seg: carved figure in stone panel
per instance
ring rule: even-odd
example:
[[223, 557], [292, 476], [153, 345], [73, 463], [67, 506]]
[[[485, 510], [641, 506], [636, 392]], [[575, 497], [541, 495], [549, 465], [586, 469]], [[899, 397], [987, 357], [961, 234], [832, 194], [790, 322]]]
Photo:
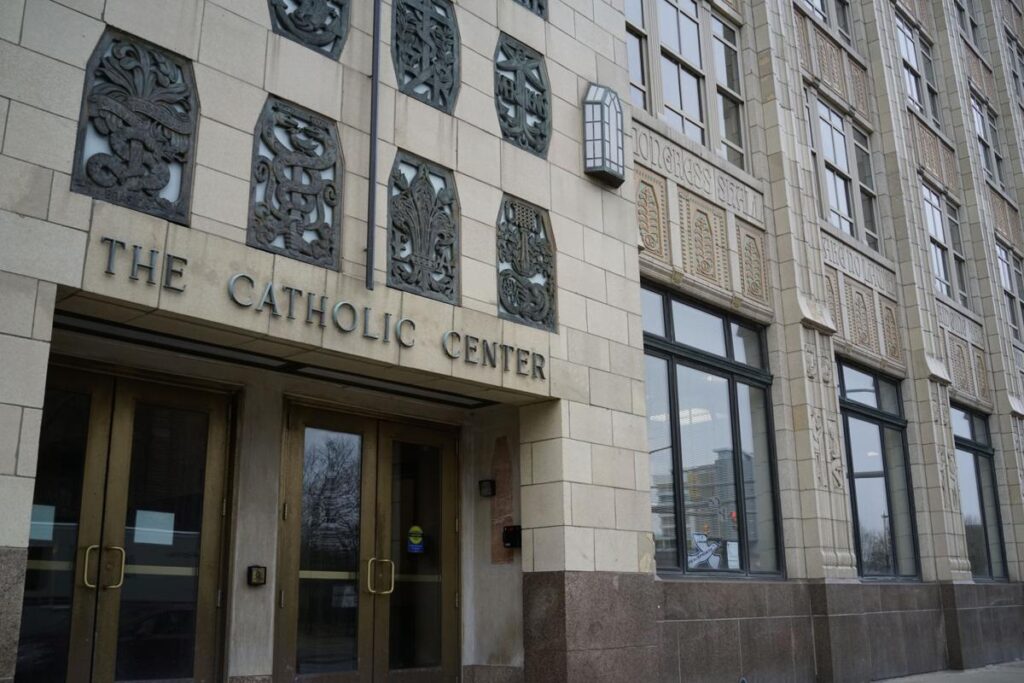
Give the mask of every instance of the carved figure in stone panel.
[[456, 305], [460, 303], [459, 260], [460, 256], [459, 203], [453, 175], [449, 170], [403, 151], [398, 151], [392, 171], [389, 189], [389, 211], [388, 286]]
[[194, 144], [199, 102], [191, 66], [186, 59], [136, 38], [109, 30], [101, 38], [88, 63], [72, 178], [72, 190], [181, 224], [188, 223], [194, 163]]
[[325, 267], [337, 268], [339, 264], [343, 161], [335, 122], [289, 102], [269, 97], [255, 129], [247, 242], [251, 246]]
[[503, 138], [519, 147], [542, 157], [546, 157], [551, 135], [551, 118], [550, 85], [543, 56], [531, 48], [502, 32], [499, 37], [494, 59], [495, 65], [495, 103]]
[[506, 195], [502, 202], [497, 223], [497, 256], [499, 312], [502, 317], [553, 332], [557, 327], [555, 248], [547, 212], [529, 203]]
[[548, 13], [548, 4], [549, 0], [513, 0], [518, 4], [524, 7], [540, 17], [547, 19]]
[[392, 55], [400, 91], [447, 113], [453, 113], [460, 83], [460, 37], [452, 0], [395, 0], [393, 7], [393, 24]]
[[331, 57], [335, 60], [339, 59], [345, 43], [349, 29], [351, 0], [268, 0], [272, 23], [275, 32]]

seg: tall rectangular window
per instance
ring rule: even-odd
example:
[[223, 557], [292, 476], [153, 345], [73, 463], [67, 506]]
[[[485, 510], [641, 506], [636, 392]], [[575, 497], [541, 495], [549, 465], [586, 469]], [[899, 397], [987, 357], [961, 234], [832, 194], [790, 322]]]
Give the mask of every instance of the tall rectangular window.
[[894, 16], [898, 46], [902, 61], [904, 83], [908, 99], [936, 128], [941, 128], [937, 79], [931, 45], [922, 37], [920, 32], [904, 16], [897, 12]]
[[770, 398], [770, 383], [762, 329], [724, 313], [689, 303], [657, 289], [643, 288], [646, 362], [646, 391], [652, 511], [657, 569], [662, 573], [776, 574], [781, 570]]
[[1000, 280], [1003, 290], [1004, 306], [1011, 332], [1014, 338], [1019, 341], [1022, 339], [1021, 328], [1021, 322], [1024, 318], [1024, 277], [1022, 273], [1024, 269], [1021, 259], [1008, 248], [997, 241], [996, 246]]
[[976, 0], [954, 0], [954, 8], [956, 13], [957, 23], [962, 33], [973, 46], [980, 48], [982, 35], [979, 20], [979, 14]]
[[825, 165], [824, 178], [828, 209], [828, 222], [835, 228], [850, 235], [855, 236], [851, 194], [850, 170], [848, 161], [847, 142], [842, 115], [819, 100], [818, 105], [818, 113], [822, 155]]
[[636, 106], [642, 109], [646, 109], [648, 105], [648, 85], [647, 46], [648, 36], [646, 28], [645, 9], [645, 0], [627, 0], [625, 5], [627, 50], [630, 78], [630, 100]]
[[939, 194], [927, 185], [922, 185], [923, 206], [925, 222], [930, 238], [931, 265], [935, 289], [938, 293], [952, 298], [953, 294], [952, 278], [950, 274], [945, 219], [943, 212], [943, 201]]
[[874, 251], [881, 251], [876, 220], [876, 197], [870, 145], [870, 140], [867, 134], [858, 128], [853, 127], [853, 135], [855, 152], [857, 163], [861, 216], [861, 222], [864, 232], [864, 240]]
[[898, 385], [885, 377], [862, 370], [840, 361], [840, 404], [845, 432], [859, 573], [863, 576], [890, 577], [913, 577], [918, 575], [918, 568], [910, 477], [906, 451], [906, 423], [902, 413], [902, 403]]
[[966, 535], [968, 557], [973, 575], [979, 578], [1006, 578], [1007, 574], [1003, 545], [994, 464], [994, 456], [986, 417], [969, 409], [951, 406], [951, 421], [955, 438], [960, 497], [960, 507]]
[[947, 200], [946, 205], [947, 223], [954, 259], [954, 273], [958, 301], [966, 308], [972, 308], [971, 285], [968, 274], [968, 267], [962, 237], [958, 206]]
[[664, 114], [669, 123], [700, 144], [704, 144], [706, 133], [704, 85], [704, 63], [701, 46], [700, 14], [697, 3], [692, 0], [659, 0], [659, 25], [661, 45], [661, 63], [664, 106]]
[[711, 19], [716, 80], [720, 146], [720, 154], [741, 169], [744, 165], [744, 147], [742, 113], [743, 105], [738, 37], [737, 29], [713, 13]]
[[904, 81], [908, 96], [918, 107], [923, 109], [924, 103], [924, 97], [921, 85], [921, 69], [917, 52], [917, 47], [914, 37], [914, 32], [900, 14], [896, 14], [895, 22], [898, 46], [902, 58]]
[[972, 96], [972, 117], [977, 147], [986, 175], [1000, 187], [1004, 187], [1003, 162], [1003, 153], [999, 145], [997, 116], [990, 108], [976, 97]]

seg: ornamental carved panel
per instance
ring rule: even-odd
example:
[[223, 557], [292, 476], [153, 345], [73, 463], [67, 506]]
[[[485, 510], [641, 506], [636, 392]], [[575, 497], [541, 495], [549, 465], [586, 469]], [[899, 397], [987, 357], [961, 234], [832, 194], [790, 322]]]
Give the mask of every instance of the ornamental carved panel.
[[798, 39], [799, 57], [800, 65], [805, 69], [810, 71], [812, 67], [810, 60], [811, 51], [808, 25], [810, 21], [801, 13], [796, 11], [795, 15], [797, 23]]
[[668, 231], [666, 179], [637, 164], [634, 171], [637, 189], [636, 200], [640, 242], [643, 247], [643, 254], [666, 265], [670, 265], [670, 252]]
[[447, 113], [453, 113], [460, 82], [460, 37], [452, 0], [395, 0], [393, 7], [393, 25], [392, 56], [400, 91]]
[[767, 274], [765, 262], [765, 248], [764, 233], [741, 222], [737, 221], [737, 241], [740, 252], [740, 266], [741, 294], [752, 301], [762, 304], [768, 304], [768, 291]]
[[551, 135], [551, 117], [550, 84], [543, 56], [531, 48], [502, 32], [499, 38], [494, 58], [495, 74], [495, 104], [503, 137], [517, 146], [542, 157], [546, 157]]
[[873, 291], [856, 283], [848, 276], [845, 280], [846, 286], [846, 307], [848, 321], [847, 334], [847, 340], [857, 346], [874, 353], [879, 353], [878, 332], [878, 323]]
[[826, 266], [824, 270], [824, 279], [826, 304], [832, 316], [839, 337], [845, 338], [845, 327], [843, 317], [843, 310], [840, 303], [839, 275], [836, 269]]
[[870, 112], [870, 101], [868, 95], [868, 74], [867, 70], [850, 60], [847, 60], [850, 79], [850, 97], [855, 108], [863, 115], [868, 116]]
[[549, 0], [513, 0], [518, 4], [524, 7], [537, 15], [546, 19], [548, 15], [548, 6]]
[[337, 268], [339, 264], [343, 162], [335, 122], [316, 113], [280, 99], [269, 97], [257, 123], [254, 138], [247, 245], [325, 267]]
[[897, 320], [897, 303], [888, 299], [884, 297], [880, 298], [882, 316], [883, 350], [884, 355], [890, 359], [898, 362], [902, 361], [902, 346], [899, 327]]
[[683, 269], [685, 273], [725, 290], [730, 290], [730, 277], [726, 228], [726, 218], [723, 210], [697, 197], [680, 187], [678, 193], [681, 218], [681, 233], [683, 252]]
[[975, 395], [973, 372], [971, 368], [970, 348], [967, 342], [955, 335], [949, 334], [948, 341], [949, 362], [952, 378], [952, 384], [957, 390], [969, 395]]
[[522, 200], [506, 195], [502, 201], [497, 223], [497, 264], [499, 315], [504, 318], [550, 331], [557, 330], [556, 273], [555, 269], [556, 251], [547, 211]]
[[844, 96], [846, 95], [846, 80], [844, 76], [842, 49], [830, 38], [821, 31], [815, 28], [815, 42], [817, 54], [819, 74], [822, 80]]
[[273, 28], [275, 32], [336, 60], [340, 58], [349, 31], [351, 0], [268, 0]]
[[974, 367], [977, 392], [977, 397], [988, 402], [991, 398], [989, 386], [987, 365], [985, 359], [985, 354], [979, 349], [973, 348], [974, 362]]
[[131, 36], [108, 30], [101, 38], [88, 61], [72, 178], [72, 190], [181, 224], [188, 223], [195, 154], [194, 146], [199, 104], [192, 69], [188, 60]]
[[460, 218], [459, 202], [452, 171], [404, 151], [398, 151], [389, 182], [389, 222], [387, 272], [387, 283], [391, 287], [452, 304], [460, 304], [459, 262], [460, 248], [459, 222]]

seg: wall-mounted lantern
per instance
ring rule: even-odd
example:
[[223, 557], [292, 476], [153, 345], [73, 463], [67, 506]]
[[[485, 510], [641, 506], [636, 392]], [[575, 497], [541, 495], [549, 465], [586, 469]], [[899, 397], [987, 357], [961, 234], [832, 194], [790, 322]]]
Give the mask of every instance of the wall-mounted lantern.
[[585, 172], [614, 187], [618, 187], [624, 182], [625, 176], [624, 141], [624, 121], [621, 101], [616, 92], [610, 88], [591, 83], [583, 101], [585, 146], [584, 151]]

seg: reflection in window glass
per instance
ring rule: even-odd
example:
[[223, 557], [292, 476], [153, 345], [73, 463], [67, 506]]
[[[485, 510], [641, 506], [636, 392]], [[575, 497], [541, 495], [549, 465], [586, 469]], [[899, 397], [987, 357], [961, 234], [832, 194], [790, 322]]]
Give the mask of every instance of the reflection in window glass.
[[659, 294], [650, 290], [645, 289], [641, 289], [642, 317], [643, 327], [644, 331], [658, 336], [665, 336], [665, 325], [664, 320], [663, 297]]
[[677, 396], [679, 403], [679, 424], [683, 466], [684, 516], [686, 527], [687, 565], [690, 569], [713, 570], [736, 570], [741, 568], [740, 558], [733, 445], [728, 381], [724, 378], [684, 366], [677, 366]]
[[675, 500], [669, 386], [668, 361], [648, 355], [646, 359], [646, 392], [648, 447], [650, 456], [651, 500], [656, 562], [659, 567], [678, 567], [678, 553], [675, 514], [676, 504]]
[[962, 517], [966, 536], [968, 555], [973, 575], [982, 578], [1006, 578], [1006, 565], [1002, 541], [994, 465], [994, 454], [989, 444], [987, 418], [973, 411], [952, 406], [950, 411], [952, 427], [955, 435]]
[[736, 323], [731, 324], [733, 351], [735, 361], [762, 368], [763, 363], [762, 358], [761, 337], [759, 331]]
[[960, 486], [960, 506], [965, 530], [968, 556], [974, 576], [991, 576], [989, 563], [986, 536], [978, 487], [978, 473], [976, 468], [974, 455], [970, 452], [958, 449], [956, 453]]
[[993, 578], [1006, 578], [999, 524], [999, 518], [996, 499], [994, 474], [992, 470], [992, 458], [977, 456], [976, 461], [985, 517], [985, 529]]
[[893, 573], [892, 547], [884, 477], [855, 478], [855, 493], [857, 502], [861, 568], [864, 575], [888, 575]]
[[881, 439], [879, 426], [875, 423], [851, 417], [848, 422], [851, 458], [855, 475], [866, 474], [882, 474], [884, 465], [882, 456]]
[[741, 454], [743, 471], [744, 503], [749, 554], [748, 563], [751, 571], [773, 572], [778, 570], [778, 557], [774, 508], [774, 488], [770, 456], [769, 422], [767, 412], [767, 394], [765, 390], [740, 383], [737, 387], [737, 413], [739, 417]]
[[909, 476], [903, 449], [903, 437], [901, 431], [887, 427], [884, 431], [885, 460], [888, 473], [888, 490], [891, 503], [890, 507], [892, 516], [891, 531], [893, 535], [896, 554], [897, 570], [900, 576], [915, 576], [917, 572], [911, 502], [908, 487]]
[[951, 410], [951, 423], [954, 435], [962, 437], [966, 439], [972, 439], [972, 433], [970, 416], [966, 411], [953, 407]]
[[723, 321], [720, 317], [677, 301], [672, 301], [672, 312], [675, 340], [680, 343], [688, 345], [709, 353], [725, 356], [726, 352]]
[[848, 366], [843, 365], [844, 398], [877, 408], [878, 402], [875, 389], [874, 378], [870, 375]]

